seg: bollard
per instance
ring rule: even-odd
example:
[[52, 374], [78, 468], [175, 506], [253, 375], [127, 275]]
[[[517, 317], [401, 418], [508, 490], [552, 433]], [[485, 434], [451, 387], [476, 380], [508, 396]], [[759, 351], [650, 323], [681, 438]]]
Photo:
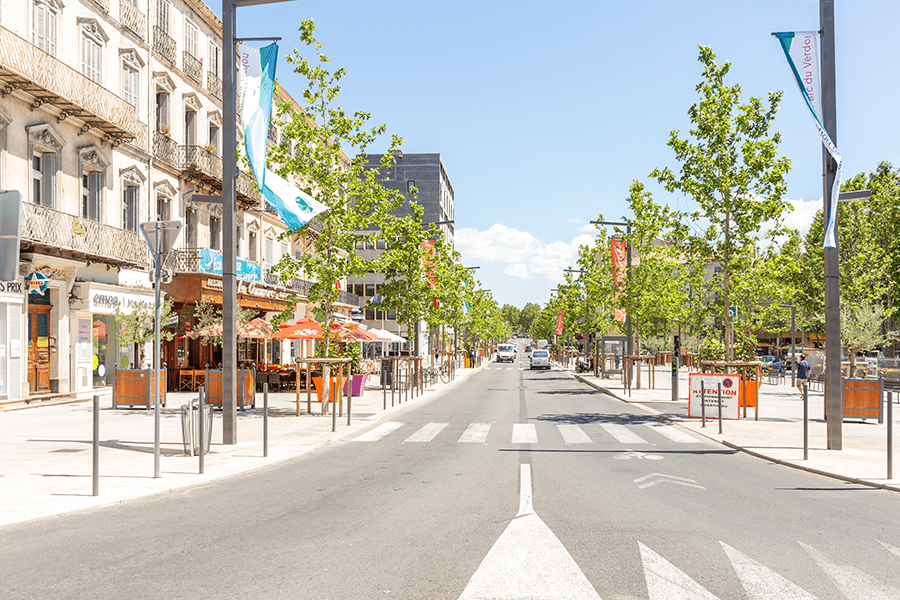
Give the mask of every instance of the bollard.
[[268, 383], [264, 383], [263, 388], [264, 397], [263, 398], [263, 456], [268, 457]]
[[211, 433], [206, 431], [205, 414], [206, 406], [206, 390], [209, 383], [205, 383], [199, 390], [198, 407], [198, 417], [199, 421], [198, 426], [199, 448], [198, 452], [199, 472], [201, 475], [205, 473], [205, 453], [206, 437]]
[[803, 387], [803, 429], [804, 451], [804, 460], [808, 460], [808, 384], [804, 382]]
[[719, 428], [718, 433], [721, 434], [723, 433], [722, 424], [722, 409], [721, 386], [721, 381], [717, 385], [717, 400], [718, 422]]
[[701, 407], [702, 423], [702, 427], [704, 428], [706, 427], [705, 400], [705, 383], [701, 378]]
[[[337, 410], [336, 397], [340, 392], [334, 389], [331, 389], [329, 395], [331, 401], [332, 419], [332, 432], [336, 432], [336, 422]], [[325, 385], [324, 376], [323, 378], [323, 385]], [[330, 382], [328, 382], [328, 385], [330, 386]]]
[[887, 393], [887, 479], [892, 479], [892, 443], [893, 439], [892, 426], [893, 421], [892, 414], [892, 394], [889, 390]]
[[[347, 426], [351, 425], [351, 406], [353, 394], [353, 384], [352, 375], [348, 375], [347, 382]], [[351, 370], [348, 364], [348, 372], [352, 371]]]
[[99, 395], [93, 395], [93, 433], [92, 456], [92, 482], [93, 486], [92, 495], [95, 497], [99, 495]]

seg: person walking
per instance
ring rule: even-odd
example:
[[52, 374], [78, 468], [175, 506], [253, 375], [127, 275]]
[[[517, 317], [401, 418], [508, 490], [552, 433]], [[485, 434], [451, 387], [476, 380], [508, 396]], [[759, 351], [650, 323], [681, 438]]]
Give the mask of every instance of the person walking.
[[802, 353], [796, 367], [797, 371], [796, 386], [798, 390], [802, 393], [802, 385], [809, 382], [809, 375], [811, 367], [809, 362], [806, 359], [806, 355]]

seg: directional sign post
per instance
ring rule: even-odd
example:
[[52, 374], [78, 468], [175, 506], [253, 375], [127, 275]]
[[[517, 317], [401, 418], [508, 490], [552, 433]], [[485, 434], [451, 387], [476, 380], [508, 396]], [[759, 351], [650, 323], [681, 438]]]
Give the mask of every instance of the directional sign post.
[[160, 360], [161, 356], [160, 331], [160, 323], [161, 269], [163, 258], [169, 254], [173, 248], [183, 226], [180, 221], [156, 221], [140, 223], [140, 229], [153, 256], [154, 261], [155, 285], [155, 304], [154, 369], [154, 419], [155, 423], [154, 444], [154, 478], [160, 478]]

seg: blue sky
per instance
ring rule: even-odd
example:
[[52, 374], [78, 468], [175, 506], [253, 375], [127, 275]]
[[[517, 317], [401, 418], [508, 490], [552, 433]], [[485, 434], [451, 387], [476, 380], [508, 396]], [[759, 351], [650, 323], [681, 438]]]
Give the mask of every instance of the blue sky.
[[[701, 76], [697, 45], [711, 45], [719, 60], [733, 63], [727, 83], [740, 83], [745, 98], [786, 90], [774, 128], [783, 134], [782, 153], [793, 161], [786, 198], [797, 208], [788, 220], [805, 229], [822, 198], [822, 146], [772, 31], [815, 30], [819, 27], [818, 0], [630, 0], [626, 2], [559, 0], [553, 3], [497, 0], [342, 2], [297, 2], [238, 9], [238, 36], [281, 36], [281, 56], [300, 44], [297, 30], [301, 20], [312, 19], [332, 66], [346, 68], [339, 104], [348, 110], [364, 110], [404, 139], [404, 152], [440, 152], [455, 189], [457, 245], [466, 266], [481, 266], [475, 274], [500, 304], [546, 303], [564, 268], [576, 261], [578, 244], [591, 241], [585, 225], [601, 212], [607, 220], [627, 216], [627, 190], [635, 178], [646, 182], [658, 201], [683, 209], [691, 206], [684, 198], [671, 196], [646, 178], [655, 167], [678, 166], [666, 144], [671, 130], [688, 130], [687, 109], [696, 99], [694, 89]], [[900, 3], [895, 0], [835, 0], [838, 121], [837, 144], [843, 155], [845, 176], [872, 171], [882, 159], [898, 165], [897, 79]], [[303, 84], [282, 58], [276, 76], [299, 99]], [[215, 13], [221, 14], [221, 5], [208, 0]]]

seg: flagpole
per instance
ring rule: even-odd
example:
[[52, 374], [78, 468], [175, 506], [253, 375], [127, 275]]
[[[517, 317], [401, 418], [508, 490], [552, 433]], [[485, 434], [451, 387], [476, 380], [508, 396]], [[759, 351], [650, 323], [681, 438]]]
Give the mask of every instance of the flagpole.
[[[834, 227], [834, 247], [824, 247], [825, 326], [826, 342], [825, 399], [827, 438], [827, 449], [842, 450], [843, 390], [841, 360], [840, 288], [838, 246], [838, 224], [835, 218]], [[821, 66], [822, 124], [835, 146], [837, 146], [835, 54], [834, 33], [834, 0], [820, 0]], [[823, 181], [824, 221], [826, 229], [833, 204], [839, 200], [832, 197], [832, 189], [835, 179], [837, 166], [828, 149], [823, 147]]]

